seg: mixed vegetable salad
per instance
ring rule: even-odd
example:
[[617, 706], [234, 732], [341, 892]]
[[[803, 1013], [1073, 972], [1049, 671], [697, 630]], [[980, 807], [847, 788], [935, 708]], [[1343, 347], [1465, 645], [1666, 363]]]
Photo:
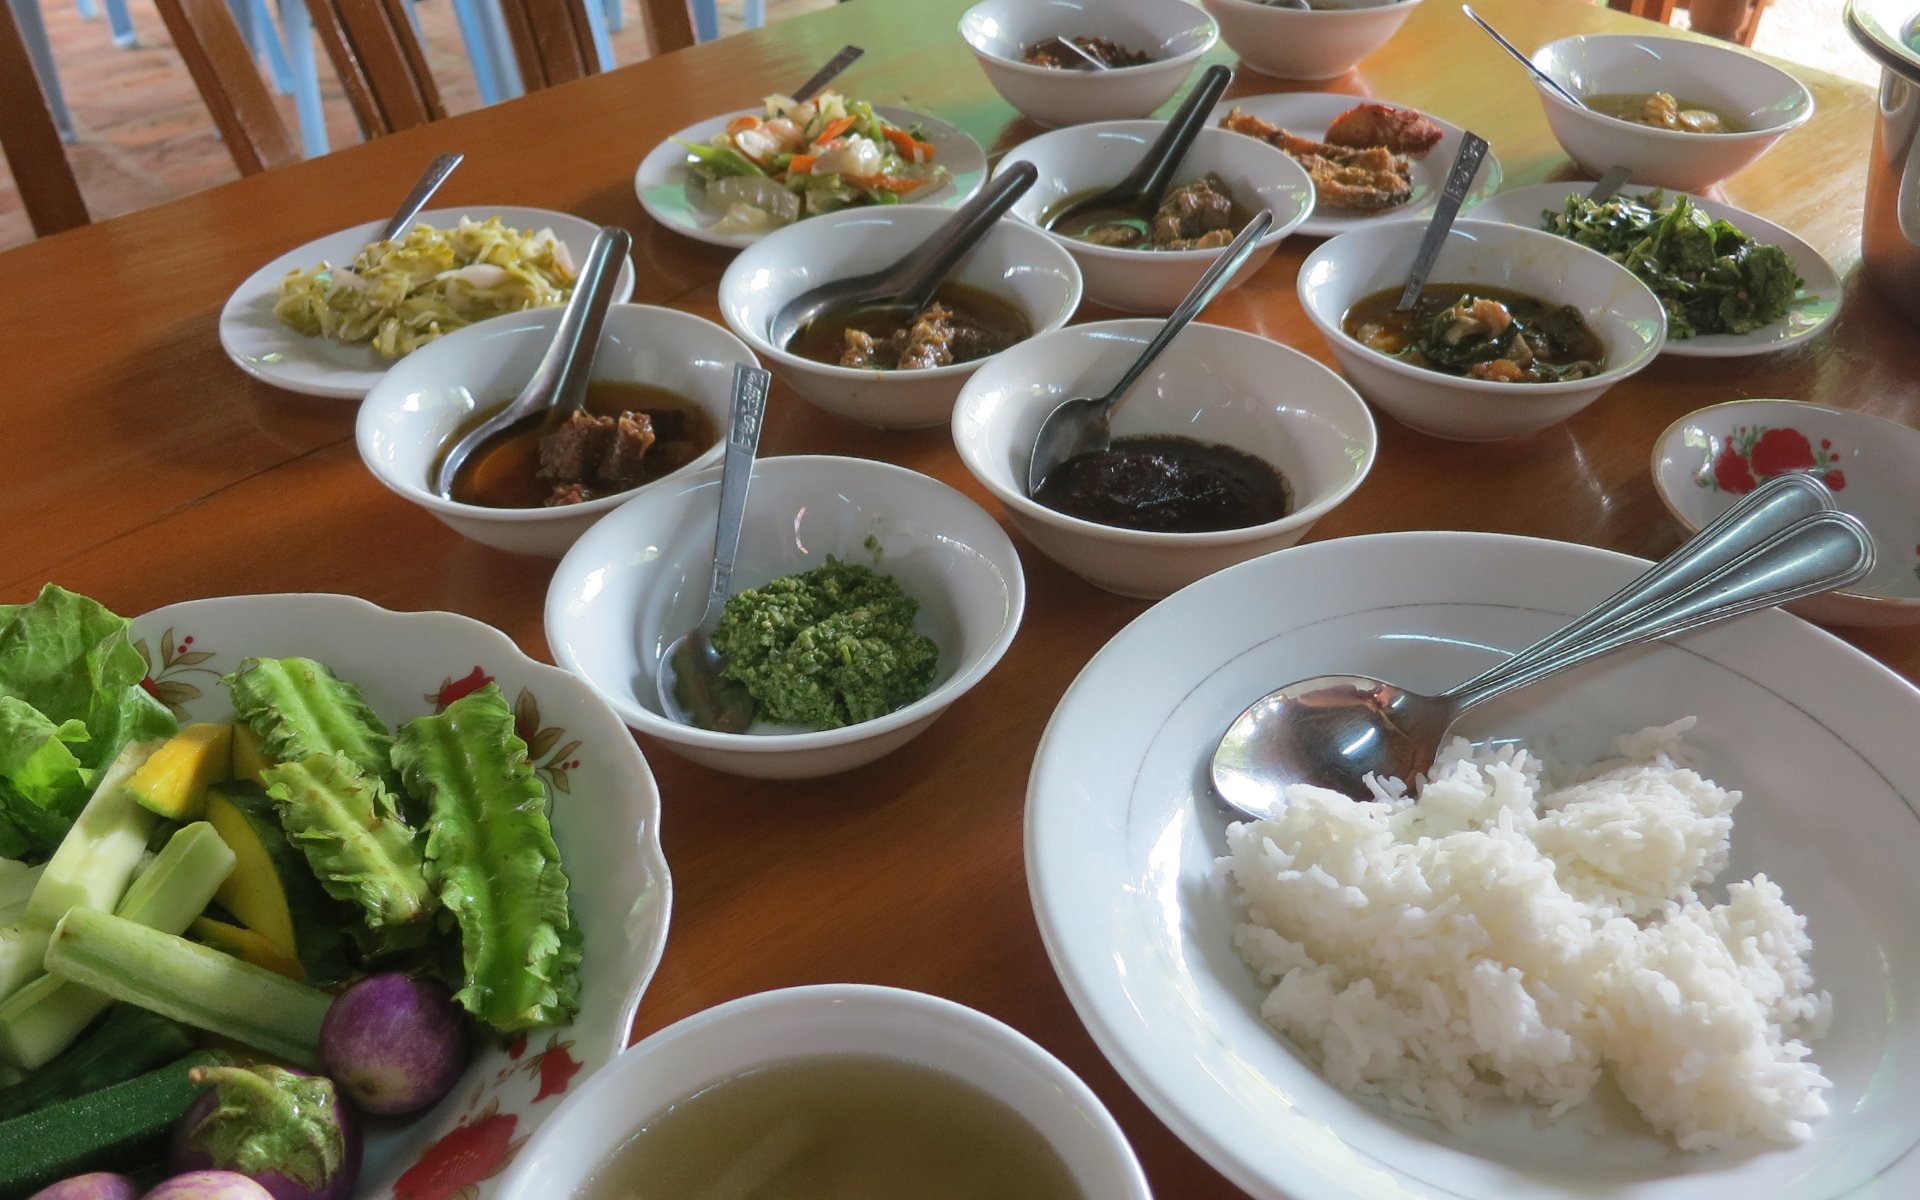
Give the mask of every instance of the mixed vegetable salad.
[[782, 95], [768, 96], [762, 115], [738, 115], [707, 143], [679, 142], [690, 152], [688, 192], [697, 209], [720, 217], [709, 229], [718, 233], [748, 233], [772, 230], [808, 216], [860, 205], [896, 203], [922, 189], [948, 181], [947, 168], [934, 163], [935, 148], [916, 126], [901, 128], [878, 116], [870, 104], [827, 90], [814, 99], [800, 103]]
[[430, 1107], [461, 1078], [474, 1037], [568, 1023], [578, 1008], [581, 939], [546, 813], [548, 800], [504, 696], [491, 683], [392, 731], [378, 719], [355, 686], [309, 658], [249, 658], [225, 678], [237, 719], [182, 727], [142, 686], [146, 667], [122, 619], [90, 600], [50, 585], [31, 604], [0, 606], [0, 975], [0, 1200], [119, 1200], [143, 1194], [126, 1174], [165, 1180], [144, 1195], [162, 1200], [351, 1200], [360, 1162], [359, 1113], [394, 1116]]

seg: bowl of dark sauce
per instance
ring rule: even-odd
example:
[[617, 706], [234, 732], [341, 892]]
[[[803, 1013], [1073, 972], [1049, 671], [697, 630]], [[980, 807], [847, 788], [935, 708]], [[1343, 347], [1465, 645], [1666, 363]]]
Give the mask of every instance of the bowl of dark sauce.
[[1109, 449], [1079, 456], [1055, 467], [1032, 496], [1024, 487], [1033, 440], [1045, 416], [1069, 397], [1104, 394], [1159, 328], [1159, 321], [1135, 319], [1077, 325], [1035, 338], [996, 358], [967, 381], [951, 423], [956, 446], [968, 470], [999, 498], [1016, 528], [1044, 553], [1098, 587], [1124, 595], [1158, 598], [1228, 565], [1295, 544], [1364, 480], [1374, 460], [1377, 438], [1373, 420], [1360, 396], [1334, 372], [1300, 352], [1255, 334], [1201, 323], [1190, 325], [1135, 385], [1113, 414], [1113, 442]]

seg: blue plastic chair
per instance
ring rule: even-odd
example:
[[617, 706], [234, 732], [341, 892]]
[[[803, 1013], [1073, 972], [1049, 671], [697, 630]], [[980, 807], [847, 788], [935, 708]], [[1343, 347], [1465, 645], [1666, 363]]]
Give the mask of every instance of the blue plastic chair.
[[[691, 0], [692, 13], [696, 40], [702, 43], [719, 38], [718, 8], [717, 0]], [[765, 25], [765, 0], [743, 0], [745, 28], [756, 29]]]

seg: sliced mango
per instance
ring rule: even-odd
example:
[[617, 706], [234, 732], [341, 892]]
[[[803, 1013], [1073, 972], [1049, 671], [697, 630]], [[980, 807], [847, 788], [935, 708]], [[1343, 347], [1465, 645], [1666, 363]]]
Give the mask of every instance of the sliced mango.
[[210, 947], [299, 982], [306, 982], [306, 974], [297, 958], [282, 950], [267, 938], [252, 930], [203, 916], [192, 921], [187, 932], [190, 937]]
[[214, 899], [248, 930], [264, 939], [283, 955], [299, 961], [305, 981], [324, 988], [338, 982], [347, 975], [346, 918], [309, 871], [303, 853], [288, 843], [271, 801], [256, 785], [227, 781], [209, 787], [205, 816], [236, 855], [235, 866]]
[[260, 738], [246, 723], [237, 721], [232, 724], [231, 779], [261, 784], [260, 773], [273, 765], [273, 760], [266, 755]]
[[144, 807], [164, 817], [179, 821], [200, 820], [204, 813], [208, 786], [229, 778], [232, 755], [232, 724], [224, 722], [190, 724], [160, 746], [134, 773], [125, 786], [128, 795]]

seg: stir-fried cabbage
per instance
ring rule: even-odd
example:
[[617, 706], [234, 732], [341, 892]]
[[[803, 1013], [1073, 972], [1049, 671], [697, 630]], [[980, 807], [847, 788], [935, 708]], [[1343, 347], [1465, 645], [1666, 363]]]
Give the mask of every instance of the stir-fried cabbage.
[[548, 228], [529, 233], [506, 226], [497, 216], [481, 223], [462, 217], [456, 229], [444, 230], [417, 223], [400, 240], [370, 243], [346, 267], [320, 266], [292, 271], [282, 280], [273, 313], [285, 324], [303, 334], [371, 344], [382, 357], [397, 358], [442, 335], [472, 323], [509, 312], [565, 303], [577, 272], [567, 248]]

